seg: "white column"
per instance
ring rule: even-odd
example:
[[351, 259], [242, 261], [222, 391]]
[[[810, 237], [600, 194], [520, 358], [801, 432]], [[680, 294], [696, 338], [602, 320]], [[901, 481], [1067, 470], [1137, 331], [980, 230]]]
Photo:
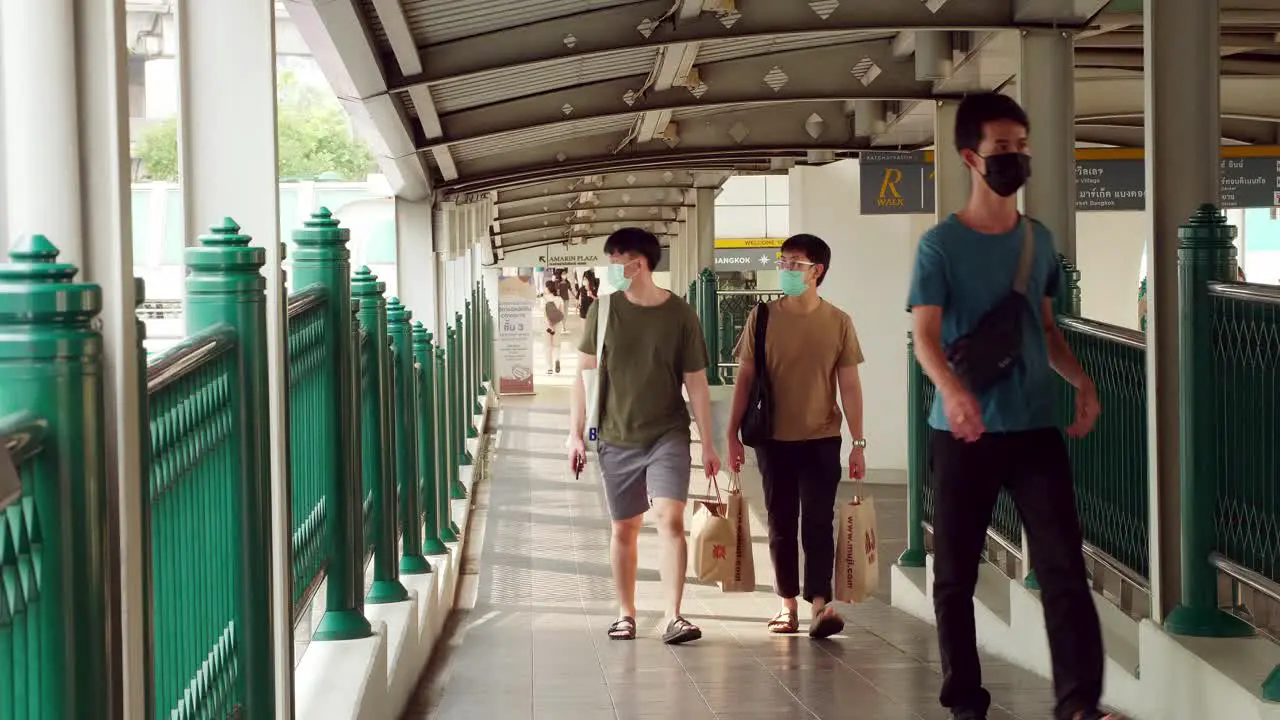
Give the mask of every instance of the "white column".
[[1147, 390], [1151, 560], [1152, 617], [1161, 622], [1179, 604], [1181, 577], [1180, 484], [1178, 390], [1179, 384], [1177, 230], [1202, 203], [1218, 203], [1220, 190], [1219, 153], [1220, 137], [1219, 0], [1161, 0], [1144, 6], [1146, 169], [1146, 197], [1148, 276]]
[[686, 227], [689, 221], [684, 207], [677, 211], [678, 224], [676, 224], [678, 235], [671, 239], [670, 257], [671, 261], [671, 276], [672, 290], [682, 296], [687, 290], [690, 280], [688, 273], [688, 268], [684, 260], [686, 251], [687, 235]]
[[1027, 113], [1032, 130], [1030, 140], [1033, 157], [1033, 173], [1023, 193], [1024, 211], [1045, 225], [1053, 234], [1057, 249], [1073, 262], [1076, 257], [1075, 224], [1076, 189], [1074, 155], [1074, 54], [1072, 37], [1063, 30], [1022, 30], [1021, 47], [1021, 63], [1017, 85], [1020, 103]]
[[968, 201], [970, 190], [970, 177], [969, 170], [960, 157], [956, 148], [954, 134], [956, 114], [959, 106], [959, 101], [936, 101], [935, 106], [935, 157], [934, 161], [936, 218], [940, 221], [963, 208]]
[[696, 259], [695, 269], [698, 273], [707, 268], [714, 270], [715, 218], [715, 200], [716, 190], [712, 188], [698, 188], [696, 192], [696, 199], [694, 211], [696, 230], [696, 244], [690, 251]]
[[64, 179], [64, 185], [81, 187], [86, 238], [83, 277], [103, 287], [102, 331], [104, 343], [105, 430], [108, 481], [114, 486], [110, 519], [115, 545], [109, 565], [112, 585], [118, 589], [111, 638], [115, 665], [111, 682], [121, 689], [117, 702], [105, 717], [135, 718], [144, 716], [147, 688], [144, 659], [149, 651], [143, 633], [148, 618], [142, 577], [152, 556], [142, 534], [144, 498], [140, 452], [145, 431], [140, 409], [138, 330], [131, 232], [130, 160], [128, 146], [129, 119], [124, 0], [76, 0], [78, 89], [80, 173]]
[[84, 262], [80, 177], [79, 132], [80, 115], [77, 103], [75, 0], [6, 0], [3, 4], [4, 21], [0, 26], [0, 69], [3, 73], [0, 109], [4, 114], [5, 142], [4, 163], [8, 233], [3, 248], [14, 237], [25, 234], [45, 234], [61, 251], [60, 261], [80, 265]]
[[414, 312], [414, 319], [422, 321], [428, 331], [437, 334], [437, 270], [433, 245], [432, 206], [430, 200], [414, 201], [395, 198], [397, 257], [396, 261], [397, 281], [401, 301]]
[[276, 119], [275, 17], [273, 4], [255, 0], [178, 0], [177, 11], [180, 114], [179, 129], [186, 235], [188, 243], [223, 217], [231, 217], [266, 251], [265, 276], [266, 294], [272, 501], [273, 568], [274, 579], [272, 605], [277, 717], [293, 717], [293, 649], [288, 575], [291, 571], [291, 514], [288, 506], [286, 340], [287, 322], [279, 222]]

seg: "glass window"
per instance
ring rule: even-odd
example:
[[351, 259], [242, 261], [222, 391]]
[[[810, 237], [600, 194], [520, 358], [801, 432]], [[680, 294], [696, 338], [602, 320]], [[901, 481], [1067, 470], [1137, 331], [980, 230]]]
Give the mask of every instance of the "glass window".
[[393, 265], [397, 262], [396, 249], [396, 231], [394, 218], [387, 218], [376, 223], [373, 227], [371, 235], [364, 243], [361, 262], [372, 265], [377, 264], [384, 264]]
[[183, 202], [180, 188], [176, 187], [165, 191], [165, 222], [160, 265], [183, 265], [183, 251], [185, 246], [184, 235], [184, 225]]
[[152, 237], [152, 224], [150, 220], [150, 211], [152, 190], [148, 187], [132, 189], [131, 196], [132, 233], [133, 257], [134, 263], [139, 266], [150, 266], [156, 260], [150, 256]]
[[785, 206], [789, 205], [789, 175], [782, 174], [780, 175], [771, 175], [765, 176], [766, 180], [766, 204], [772, 206]]
[[789, 206], [785, 205], [779, 206], [770, 205], [765, 208], [766, 214], [766, 237], [777, 238], [785, 238], [790, 235], [789, 228]]
[[768, 237], [765, 207], [760, 205], [754, 206], [741, 206], [717, 207], [715, 211], [715, 233], [718, 238], [759, 238]]
[[717, 206], [741, 206], [764, 205], [766, 193], [764, 176], [733, 176], [726, 181], [716, 199]]

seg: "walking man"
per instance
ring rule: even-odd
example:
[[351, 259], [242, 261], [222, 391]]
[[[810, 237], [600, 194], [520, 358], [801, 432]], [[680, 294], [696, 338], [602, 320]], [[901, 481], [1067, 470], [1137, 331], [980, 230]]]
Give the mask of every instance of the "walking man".
[[862, 394], [858, 370], [863, 357], [851, 317], [817, 295], [831, 263], [831, 249], [815, 235], [799, 234], [785, 240], [778, 263], [783, 299], [767, 304], [764, 348], [754, 347], [759, 309], [753, 310], [742, 331], [737, 348], [738, 368], [728, 432], [729, 463], [737, 473], [746, 459], [739, 431], [756, 377], [756, 354], [763, 352], [773, 400], [773, 439], [755, 450], [762, 476], [776, 591], [784, 607], [767, 623], [771, 633], [792, 634], [799, 630], [797, 595], [801, 595], [797, 534], [805, 556], [803, 598], [813, 607], [809, 635], [822, 639], [842, 632], [845, 623], [829, 604], [833, 597], [832, 576], [835, 556], [834, 511], [842, 470], [841, 411], [836, 399], [838, 391], [853, 444], [848, 459], [851, 477], [861, 479], [865, 472]]
[[1055, 416], [1056, 372], [1075, 388], [1075, 417], [1067, 432], [1075, 438], [1090, 432], [1100, 412], [1095, 386], [1069, 348], [1056, 323], [1051, 298], [1058, 291], [1059, 269], [1050, 231], [1017, 211], [1016, 194], [1030, 175], [1029, 124], [1025, 112], [1009, 97], [987, 92], [967, 97], [958, 110], [954, 131], [956, 146], [971, 175], [971, 195], [965, 208], [928, 231], [920, 241], [909, 296], [916, 356], [937, 389], [930, 417], [929, 451], [935, 489], [935, 566], [934, 599], [943, 672], [941, 702], [956, 720], [985, 720], [991, 699], [982, 684], [976, 641], [973, 598], [985, 535], [1000, 487], [1008, 489], [1025, 526], [1034, 569], [1040, 583], [1054, 677], [1057, 720], [1094, 720], [1109, 717], [1099, 710], [1104, 664], [1100, 625], [1086, 577], [1070, 462]]
[[[603, 249], [610, 259], [609, 284], [618, 290], [609, 297], [604, 318], [599, 316], [602, 302], [591, 305], [580, 344], [580, 369], [602, 368], [597, 378], [603, 389], [598, 457], [612, 522], [610, 558], [620, 611], [607, 633], [615, 640], [632, 640], [637, 634], [635, 595], [638, 537], [646, 511], [654, 509], [661, 542], [660, 570], [666, 598], [663, 642], [676, 645], [701, 638], [701, 630], [681, 615], [687, 558], [684, 517], [690, 482], [690, 419], [681, 388], [687, 389], [701, 437], [711, 438], [711, 407], [706, 371], [708, 357], [697, 315], [684, 300], [655, 285], [651, 275], [661, 256], [656, 236], [638, 228], [623, 228], [609, 236]], [[570, 464], [576, 471], [584, 462], [585, 389], [580, 372], [573, 391], [569, 446]], [[721, 463], [711, 443], [702, 443], [702, 461], [706, 477], [717, 475]], [[597, 358], [597, 334], [604, 327], [603, 358]]]
[[561, 369], [560, 361], [561, 343], [561, 337], [564, 333], [565, 327], [566, 308], [564, 302], [557, 292], [554, 282], [548, 281], [545, 285], [545, 290], [543, 295], [544, 311], [544, 317], [546, 321], [547, 345], [546, 359], [547, 365], [547, 374], [558, 374]]

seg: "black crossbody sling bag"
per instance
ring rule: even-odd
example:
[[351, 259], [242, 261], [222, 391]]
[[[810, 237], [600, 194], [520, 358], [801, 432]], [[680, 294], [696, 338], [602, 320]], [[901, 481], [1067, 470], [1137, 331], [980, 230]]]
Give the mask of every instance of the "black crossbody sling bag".
[[1021, 358], [1025, 315], [1029, 309], [1026, 293], [1035, 248], [1032, 221], [1023, 215], [1024, 240], [1017, 270], [1011, 291], [981, 317], [976, 325], [970, 332], [954, 341], [946, 349], [946, 357], [953, 371], [970, 392], [978, 395], [1010, 377]]
[[749, 397], [749, 403], [745, 411], [741, 425], [741, 438], [744, 445], [758, 449], [772, 439], [773, 429], [773, 413], [772, 392], [767, 370], [765, 341], [769, 315], [768, 306], [765, 302], [757, 305], [754, 331], [753, 360], [755, 375]]

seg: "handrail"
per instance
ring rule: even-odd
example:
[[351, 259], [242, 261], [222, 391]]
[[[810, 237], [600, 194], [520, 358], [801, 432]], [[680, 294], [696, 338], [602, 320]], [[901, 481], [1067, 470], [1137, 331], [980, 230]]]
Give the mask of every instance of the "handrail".
[[184, 339], [164, 353], [149, 362], [147, 368], [147, 394], [153, 394], [183, 377], [190, 372], [235, 347], [238, 338], [235, 329], [227, 323], [218, 323]]
[[1099, 548], [1085, 541], [1082, 545], [1083, 553], [1097, 563], [1102, 565], [1112, 572], [1120, 576], [1126, 581], [1149, 594], [1150, 586], [1147, 580], [1112, 556]]
[[307, 311], [324, 303], [328, 297], [328, 290], [322, 283], [314, 283], [289, 295], [287, 303], [288, 318], [293, 318]]
[[1074, 316], [1065, 315], [1058, 318], [1059, 325], [1068, 329], [1101, 339], [1114, 342], [1137, 349], [1146, 349], [1146, 338], [1141, 332], [1119, 326], [1109, 324]]
[[717, 290], [717, 296], [723, 297], [726, 296], [742, 296], [765, 295], [770, 295], [783, 296], [782, 290], [751, 290], [729, 289], [727, 290]]
[[1257, 572], [1244, 567], [1230, 560], [1220, 553], [1212, 552], [1209, 556], [1209, 563], [1223, 573], [1265, 595], [1274, 601], [1280, 602], [1280, 585], [1274, 581]]
[[6, 447], [13, 463], [16, 467], [29, 459], [41, 450], [43, 440], [48, 428], [48, 423], [29, 412], [24, 411], [11, 414], [0, 419], [0, 440]]
[[[1002, 536], [992, 528], [988, 527], [985, 533], [989, 539], [994, 541], [1006, 550], [1012, 556], [1021, 561], [1023, 558], [1023, 552], [1021, 547], [1014, 544]], [[924, 520], [922, 524], [926, 531], [933, 535], [934, 528], [932, 523]]]
[[1280, 305], [1280, 286], [1253, 283], [1235, 282], [1209, 282], [1208, 287], [1209, 295], [1266, 304]]

